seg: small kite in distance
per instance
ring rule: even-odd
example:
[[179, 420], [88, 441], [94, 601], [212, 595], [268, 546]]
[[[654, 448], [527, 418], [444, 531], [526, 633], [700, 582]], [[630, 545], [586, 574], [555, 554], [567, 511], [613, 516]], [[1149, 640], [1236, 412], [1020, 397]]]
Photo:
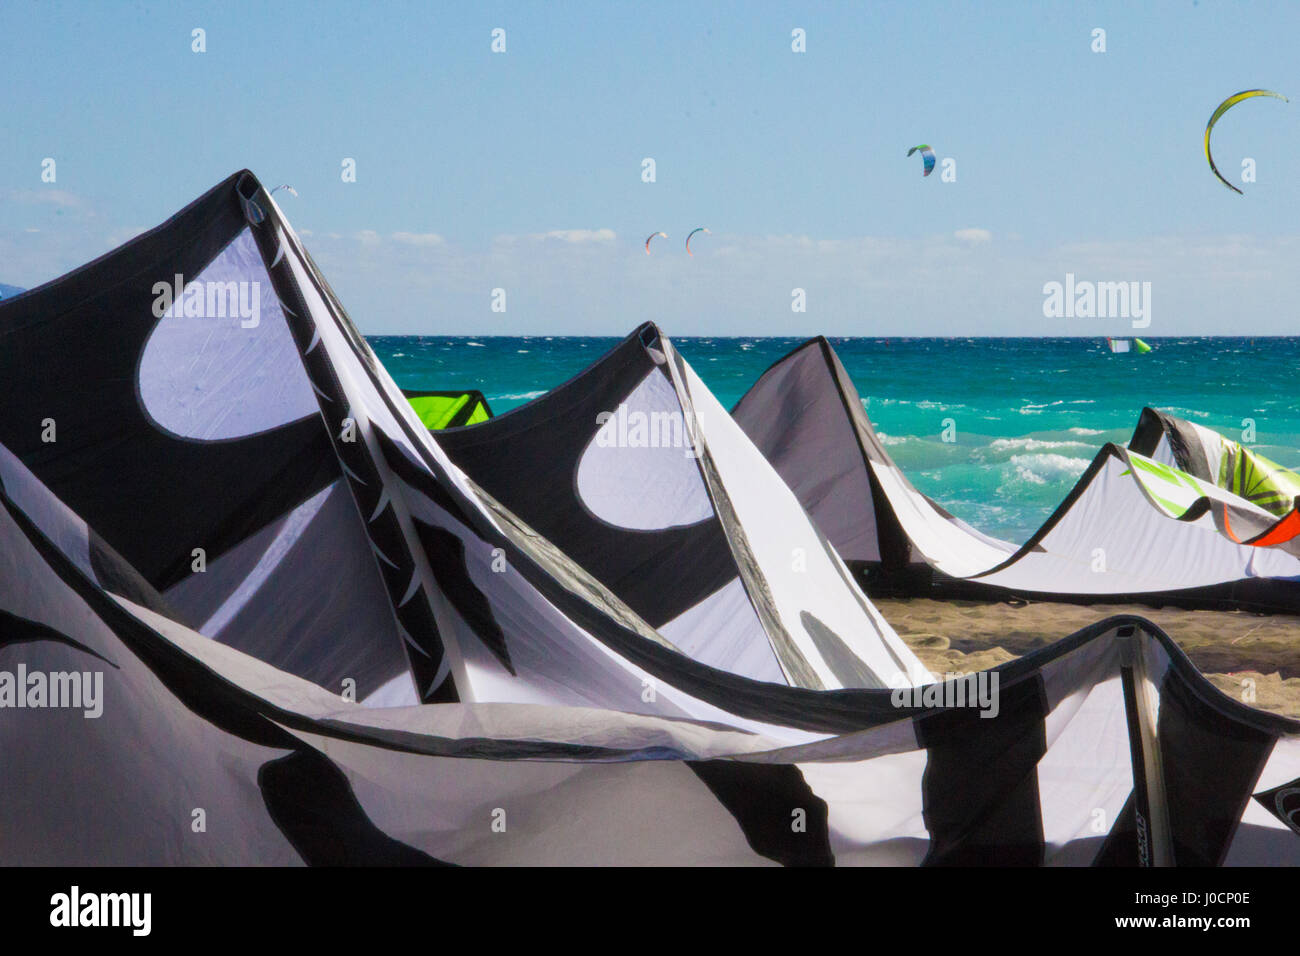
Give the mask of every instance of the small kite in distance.
[[920, 150], [922, 155], [924, 167], [923, 177], [929, 176], [934, 168], [936, 160], [934, 152], [930, 146], [926, 144], [920, 144], [909, 149], [907, 156], [909, 157]]
[[693, 257], [690, 247], [691, 238], [697, 233], [702, 232], [710, 236], [710, 230], [704, 227], [696, 227], [687, 237], [685, 243], [687, 254]]
[[659, 237], [668, 238], [667, 234], [663, 232], [657, 232], [652, 234], [645, 240], [645, 251], [647, 255], [650, 255], [650, 244], [654, 237]]

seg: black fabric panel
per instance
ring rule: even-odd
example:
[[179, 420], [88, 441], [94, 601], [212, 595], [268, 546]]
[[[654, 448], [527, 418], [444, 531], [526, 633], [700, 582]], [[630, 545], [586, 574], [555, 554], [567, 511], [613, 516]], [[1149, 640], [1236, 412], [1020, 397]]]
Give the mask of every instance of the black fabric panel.
[[[873, 467], [896, 468], [876, 433], [874, 426], [870, 421], [850, 377], [825, 337], [817, 337], [818, 346], [836, 384], [845, 413], [852, 423], [870, 483], [873, 512], [875, 519], [882, 569], [887, 579], [897, 583], [904, 579], [912, 557], [911, 542], [874, 472]], [[903, 478], [904, 486], [914, 491], [910, 483]]]
[[923, 865], [955, 865], [1038, 866], [1043, 862], [1045, 852], [1036, 766], [1046, 751], [1045, 715], [1049, 712], [1040, 674], [998, 687], [999, 713], [988, 719], [975, 707], [952, 708], [919, 717], [916, 721], [918, 740], [929, 752], [923, 780], [924, 817], [932, 844]]
[[44, 641], [49, 641], [63, 645], [95, 657], [116, 670], [119, 666], [97, 652], [72, 638], [46, 625], [0, 610], [0, 649], [14, 645]]
[[1295, 834], [1300, 835], [1300, 778], [1253, 796], [1256, 801]]
[[[305, 499], [338, 474], [329, 472], [329, 445], [315, 416], [251, 437], [223, 442], [192, 442], [166, 434], [148, 420], [137, 396], [137, 367], [146, 342], [158, 320], [152, 314], [154, 282], [198, 275], [245, 226], [230, 178], [153, 231], [54, 282], [0, 305], [0, 379], [5, 385], [5, 410], [0, 419], [0, 439], [69, 507], [80, 516], [155, 587], [161, 591], [190, 573], [191, 549], [202, 546], [211, 559]], [[55, 419], [57, 442], [41, 442], [41, 421]]]
[[358, 801], [345, 775], [332, 762], [314, 750], [298, 750], [291, 755], [266, 763], [259, 769], [258, 781], [270, 817], [307, 864], [315, 866], [446, 866], [450, 865], [387, 835], [371, 821]]
[[1161, 685], [1158, 733], [1169, 818], [1174, 842], [1174, 864], [1181, 866], [1221, 866], [1243, 812], [1274, 743], [1274, 735], [1238, 721], [1206, 701], [1172, 669]]
[[[759, 854], [787, 866], [832, 866], [835, 862], [829, 839], [828, 809], [824, 801], [815, 795], [796, 766], [788, 764], [763, 764], [724, 760], [687, 761], [687, 763], [720, 802], [735, 818], [751, 847]], [[803, 833], [793, 830], [795, 810], [804, 810], [806, 827]]]
[[175, 620], [176, 614], [164, 597], [118, 554], [92, 529], [87, 529], [89, 557], [92, 570], [99, 583], [107, 590], [133, 602]]
[[1147, 457], [1151, 457], [1158, 446], [1160, 438], [1165, 434], [1165, 423], [1163, 414], [1151, 407], [1144, 407], [1140, 413], [1139, 420], [1128, 443], [1128, 448], [1132, 451]]
[[767, 369], [731, 410], [732, 417], [788, 485], [812, 519], [844, 558], [875, 562], [881, 557], [872, 481], [846, 402], [818, 340], [813, 338]]
[[634, 531], [611, 526], [592, 515], [580, 501], [575, 486], [576, 466], [598, 430], [597, 415], [615, 411], [647, 373], [657, 368], [640, 339], [640, 329], [585, 372], [533, 402], [476, 425], [435, 434], [439, 445], [477, 484], [568, 555], [657, 629], [732, 580], [738, 574], [728, 541], [716, 516], [690, 526], [650, 531]]
[[1136, 867], [1140, 865], [1137, 843], [1138, 838], [1135, 811], [1135, 796], [1131, 792], [1120, 813], [1114, 822], [1101, 848], [1092, 865], [1096, 867]]
[[505, 636], [496, 620], [486, 597], [473, 582], [468, 571], [464, 544], [458, 536], [449, 531], [417, 520], [413, 522], [438, 586], [461, 617], [493, 654], [513, 676], [516, 672], [511, 662]]

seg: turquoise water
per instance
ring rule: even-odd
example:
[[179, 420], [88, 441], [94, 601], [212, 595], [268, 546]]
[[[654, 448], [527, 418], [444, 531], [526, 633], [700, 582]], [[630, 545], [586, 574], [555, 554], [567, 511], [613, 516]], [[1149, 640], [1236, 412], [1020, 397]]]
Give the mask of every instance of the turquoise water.
[[[1126, 442], [1144, 405], [1153, 405], [1241, 440], [1244, 418], [1255, 420], [1255, 449], [1287, 466], [1300, 465], [1300, 338], [1229, 338], [1149, 339], [1155, 350], [1147, 355], [1109, 353], [1103, 339], [853, 339], [831, 340], [892, 455], [917, 486], [955, 514], [990, 534], [1022, 541], [1049, 515], [1105, 441]], [[615, 344], [618, 339], [553, 337], [371, 337], [370, 342], [399, 385], [408, 388], [479, 388], [497, 413], [527, 402], [576, 374]], [[672, 340], [727, 408], [732, 406], [767, 367], [804, 340], [797, 338], [676, 338]], [[953, 419], [956, 442], [941, 441], [946, 419]]]

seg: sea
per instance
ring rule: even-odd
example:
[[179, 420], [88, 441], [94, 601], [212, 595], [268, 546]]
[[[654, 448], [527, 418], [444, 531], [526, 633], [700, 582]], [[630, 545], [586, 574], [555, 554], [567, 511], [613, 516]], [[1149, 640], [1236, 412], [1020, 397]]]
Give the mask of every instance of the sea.
[[[1021, 542], [1048, 518], [1104, 443], [1127, 443], [1143, 406], [1153, 406], [1219, 431], [1236, 440], [1247, 440], [1255, 450], [1290, 468], [1300, 465], [1300, 338], [1285, 337], [1147, 338], [1151, 353], [1112, 353], [1102, 338], [839, 338], [830, 340], [857, 387], [866, 410], [893, 458], [916, 486], [954, 514], [993, 536]], [[482, 390], [496, 415], [531, 401], [578, 373], [619, 342], [618, 338], [374, 336], [368, 340], [397, 383], [405, 388]], [[763, 371], [800, 344], [803, 338], [673, 337], [674, 344], [726, 407], [731, 408]]]

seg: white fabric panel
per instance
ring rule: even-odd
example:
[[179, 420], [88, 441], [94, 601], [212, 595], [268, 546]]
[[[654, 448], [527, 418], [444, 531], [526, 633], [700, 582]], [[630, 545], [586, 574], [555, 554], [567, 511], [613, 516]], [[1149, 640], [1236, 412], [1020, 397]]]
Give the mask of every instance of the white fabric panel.
[[886, 686], [928, 684], [933, 678], [859, 590], [842, 562], [813, 526], [796, 497], [687, 363], [683, 362], [694, 418], [767, 585], [783, 625], [827, 689], [845, 686], [800, 620], [803, 612], [814, 615]]
[[708, 665], [757, 680], [788, 684], [741, 580], [736, 578], [699, 603], [660, 627], [659, 632], [685, 654]]
[[322, 490], [289, 513], [253, 569], [210, 617], [197, 630], [209, 636], [217, 636], [220, 632], [261, 587], [322, 507], [326, 498], [333, 494], [346, 492], [341, 486], [342, 478]]
[[830, 843], [838, 865], [915, 866], [922, 862], [930, 847], [930, 835], [924, 820], [923, 782], [928, 760], [927, 751], [917, 744], [914, 721], [901, 720], [856, 736], [858, 749], [865, 749], [868, 739], [880, 754], [864, 760], [804, 762], [797, 765], [812, 791], [827, 804]]
[[920, 495], [909, 488], [891, 467], [875, 467], [874, 472], [889, 500], [902, 527], [914, 545], [936, 569], [955, 577], [967, 577], [996, 566], [1009, 556], [1006, 551], [992, 543], [993, 539], [972, 535], [942, 516]]
[[[1300, 812], [1293, 817], [1295, 830], [1289, 830], [1276, 815], [1263, 807], [1252, 797], [1247, 803], [1239, 825], [1224, 861], [1225, 866], [1259, 865], [1300, 866]], [[1300, 780], [1300, 738], [1290, 737], [1277, 740], [1253, 790], [1260, 793]], [[1288, 808], [1300, 808], [1300, 783], [1288, 804]]]
[[1181, 465], [1174, 457], [1172, 447], [1169, 442], [1167, 435], [1162, 431], [1161, 436], [1150, 458], [1155, 461], [1170, 467], [1181, 469]]
[[409, 672], [394, 677], [360, 702], [362, 707], [382, 708], [419, 705], [420, 701]]
[[1193, 429], [1200, 440], [1201, 449], [1204, 453], [1204, 462], [1211, 479], [1217, 481], [1226, 439], [1217, 432], [1193, 422], [1187, 422]]
[[[184, 298], [167, 310], [148, 337], [138, 368], [139, 394], [144, 410], [161, 429], [191, 440], [215, 441], [243, 437], [268, 430], [318, 412], [318, 406], [250, 229], [245, 229], [196, 277], [183, 277], [186, 284], [197, 282], [204, 295], [204, 311], [209, 310], [207, 292], [213, 292], [212, 307], [221, 299], [226, 314], [185, 315]], [[257, 306], [251, 318], [243, 318], [217, 284], [243, 284], [244, 303]]]
[[[672, 760], [605, 765], [552, 762], [442, 759], [415, 754], [379, 753], [375, 748], [299, 733], [300, 737], [323, 750], [344, 767], [353, 791], [370, 819], [388, 833], [439, 858], [466, 865], [567, 866], [617, 860], [621, 866], [777, 865], [753, 852], [735, 819], [686, 765]], [[399, 794], [382, 783], [396, 773], [404, 783]]]
[[1085, 684], [1053, 708], [1045, 720], [1048, 747], [1037, 768], [1047, 865], [1086, 865], [1091, 862], [1119, 815], [1133, 787], [1128, 734], [1121, 677], [1115, 676], [1093, 685]]
[[680, 403], [669, 379], [656, 367], [650, 371], [595, 434], [578, 463], [575, 479], [579, 499], [597, 518], [615, 526], [637, 530], [653, 530], [695, 524], [714, 515], [711, 503], [692, 451]]
[[[1259, 548], [1233, 543], [1217, 531], [1209, 514], [1191, 523], [1171, 519], [1152, 506], [1129, 474], [1125, 463], [1112, 457], [1053, 529], [1039, 542], [1045, 551], [1028, 553], [1007, 569], [978, 579], [988, 584], [1046, 592], [1093, 594], [1157, 591], [1196, 587], [1253, 576], [1300, 577], [1300, 560], [1277, 548]], [[1093, 571], [1095, 548], [1104, 551], [1105, 571]]]

